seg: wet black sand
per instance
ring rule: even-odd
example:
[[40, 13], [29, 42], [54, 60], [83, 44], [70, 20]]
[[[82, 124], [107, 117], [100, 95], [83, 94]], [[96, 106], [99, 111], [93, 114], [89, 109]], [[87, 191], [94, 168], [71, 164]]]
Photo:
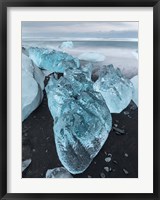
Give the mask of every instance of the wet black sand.
[[[133, 102], [124, 110], [129, 111], [129, 114], [124, 114], [124, 111], [120, 114], [112, 114], [113, 124], [122, 130], [124, 129], [125, 133], [120, 135], [114, 130], [111, 131], [109, 136], [103, 147], [99, 153], [94, 159], [91, 164], [85, 172], [81, 174], [73, 176], [77, 178], [88, 178], [86, 177], [99, 178], [104, 176], [107, 178], [138, 178], [138, 109], [132, 110]], [[40, 106], [23, 122], [22, 127], [22, 160], [30, 159], [31, 157], [32, 161], [29, 167], [23, 172], [22, 177], [25, 178], [45, 178], [45, 174], [47, 170], [53, 168], [62, 166], [57, 155], [52, 128], [53, 124], [53, 120], [51, 116], [50, 112], [48, 108], [46, 95], [44, 94], [43, 100]], [[112, 154], [111, 161], [107, 163], [105, 159], [108, 153]], [[107, 166], [110, 170], [110, 172], [106, 172], [103, 168]]]

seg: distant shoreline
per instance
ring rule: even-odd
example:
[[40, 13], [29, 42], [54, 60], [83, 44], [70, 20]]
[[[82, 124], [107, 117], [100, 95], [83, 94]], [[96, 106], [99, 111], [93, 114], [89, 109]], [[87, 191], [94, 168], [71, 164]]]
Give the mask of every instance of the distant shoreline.
[[102, 41], [117, 42], [138, 42], [138, 38], [107, 38], [109, 39], [101, 38], [100, 39], [94, 38], [88, 38], [81, 40], [83, 39], [79, 39], [73, 40], [75, 39], [70, 40], [63, 38], [65, 39], [58, 39], [48, 38], [50, 39], [46, 38], [22, 38], [22, 42], [51, 42], [49, 41], [58, 42], [63, 42], [67, 41], [78, 42], [102, 42], [100, 41], [104, 42]]

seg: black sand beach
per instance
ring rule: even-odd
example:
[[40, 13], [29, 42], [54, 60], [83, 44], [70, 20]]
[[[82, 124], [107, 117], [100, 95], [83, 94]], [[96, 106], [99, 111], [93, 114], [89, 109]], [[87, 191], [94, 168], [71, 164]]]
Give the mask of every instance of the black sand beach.
[[[85, 172], [77, 175], [73, 175], [73, 177], [78, 178], [137, 178], [138, 176], [138, 107], [136, 110], [132, 101], [129, 106], [123, 111], [119, 114], [112, 114], [113, 123], [113, 127], [108, 138], [103, 147], [96, 157], [94, 159], [91, 164]], [[32, 161], [28, 168], [23, 172], [22, 177], [25, 178], [45, 178], [46, 171], [50, 169], [63, 166], [62, 165], [58, 158], [54, 141], [53, 126], [53, 120], [51, 116], [50, 112], [48, 108], [47, 97], [44, 91], [44, 97], [42, 102], [38, 108], [23, 122], [22, 127], [22, 160], [30, 159], [31, 157]], [[111, 162], [106, 162], [105, 159], [108, 154], [111, 158]], [[108, 167], [107, 171], [103, 168]]]

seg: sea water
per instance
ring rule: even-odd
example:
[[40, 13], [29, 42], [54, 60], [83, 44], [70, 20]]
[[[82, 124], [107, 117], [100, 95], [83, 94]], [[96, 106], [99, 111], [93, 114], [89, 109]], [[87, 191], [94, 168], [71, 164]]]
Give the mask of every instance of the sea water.
[[[115, 68], [120, 68], [122, 74], [126, 76], [127, 78], [131, 78], [138, 74], [138, 42], [133, 40], [134, 41], [73, 41], [74, 45], [72, 49], [65, 49], [66, 52], [72, 55], [73, 56], [77, 57], [83, 53], [93, 52], [95, 53], [99, 53], [105, 56], [105, 61], [101, 62], [94, 63], [98, 66], [113, 64]], [[64, 50], [60, 49], [60, 45], [61, 45], [63, 41], [22, 41], [22, 45], [25, 47], [33, 47], [46, 48], [64, 51]]]

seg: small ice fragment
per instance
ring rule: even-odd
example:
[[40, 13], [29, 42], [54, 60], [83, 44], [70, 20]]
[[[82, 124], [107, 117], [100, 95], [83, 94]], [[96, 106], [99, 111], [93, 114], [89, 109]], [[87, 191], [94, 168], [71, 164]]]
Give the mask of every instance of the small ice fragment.
[[88, 175], [88, 178], [92, 178], [92, 176]]
[[104, 167], [105, 171], [108, 172], [110, 171], [110, 168], [108, 167]]
[[22, 172], [30, 165], [31, 161], [31, 159], [28, 159], [22, 162]]
[[57, 167], [59, 168], [49, 169], [47, 170], [46, 174], [46, 178], [73, 178], [73, 176], [63, 167]]
[[64, 50], [65, 49], [71, 49], [75, 46], [74, 45], [72, 41], [64, 41], [66, 42], [62, 42], [62, 43], [59, 47], [59, 48]]
[[130, 110], [134, 110], [133, 111], [137, 109], [137, 108], [136, 104], [132, 104], [134, 105], [131, 105]]
[[118, 127], [118, 124], [114, 124], [115, 127]]
[[105, 178], [105, 174], [102, 172], [100, 175], [101, 178]]
[[113, 127], [113, 130], [121, 134], [125, 134], [125, 131], [122, 129], [116, 128], [118, 127]]
[[114, 165], [115, 164], [117, 164], [119, 163], [115, 160], [113, 160]]
[[110, 153], [107, 154], [109, 155], [107, 156], [112, 157], [112, 154]]
[[127, 175], [130, 173], [125, 169], [123, 169], [123, 172]]
[[111, 157], [106, 157], [105, 160], [106, 162], [110, 162], [111, 161]]
[[127, 153], [123, 154], [126, 156], [124, 157], [128, 157], [128, 154]]
[[121, 135], [121, 133], [117, 132], [114, 133], [119, 136]]
[[93, 52], [86, 52], [88, 53], [83, 53], [77, 57], [81, 60], [92, 62], [100, 62], [104, 61], [106, 57], [105, 56], [105, 55], [99, 53]]
[[125, 114], [123, 115], [129, 115], [129, 112], [127, 111], [122, 112]]

